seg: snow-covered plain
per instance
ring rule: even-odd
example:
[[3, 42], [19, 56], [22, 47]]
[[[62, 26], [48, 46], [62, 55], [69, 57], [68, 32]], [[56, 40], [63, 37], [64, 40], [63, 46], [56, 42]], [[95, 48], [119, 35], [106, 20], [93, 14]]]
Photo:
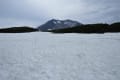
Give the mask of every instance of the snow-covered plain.
[[11, 34], [0, 34], [0, 80], [120, 80], [120, 33], [116, 33], [96, 34], [56, 34], [40, 32], [34, 32], [36, 33], [31, 33]]

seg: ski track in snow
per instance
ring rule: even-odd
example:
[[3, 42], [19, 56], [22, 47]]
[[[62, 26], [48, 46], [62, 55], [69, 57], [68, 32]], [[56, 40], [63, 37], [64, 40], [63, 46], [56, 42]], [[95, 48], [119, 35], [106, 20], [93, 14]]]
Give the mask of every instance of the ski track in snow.
[[120, 78], [120, 33], [116, 33], [96, 34], [55, 34], [40, 32], [34, 32], [36, 33], [31, 33], [11, 34], [0, 34], [0, 80], [119, 80]]

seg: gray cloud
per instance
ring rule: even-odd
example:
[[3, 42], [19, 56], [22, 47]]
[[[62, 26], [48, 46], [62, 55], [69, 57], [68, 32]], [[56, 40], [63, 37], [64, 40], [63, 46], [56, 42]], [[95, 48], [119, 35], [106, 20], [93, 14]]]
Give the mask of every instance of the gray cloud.
[[77, 20], [83, 23], [95, 23], [99, 22], [110, 23], [118, 21], [120, 21], [120, 13], [119, 6], [120, 0], [99, 0], [101, 1], [95, 0], [18, 0], [20, 1], [14, 0], [0, 0], [0, 26], [15, 26], [24, 25], [37, 26], [52, 18], [63, 19], [70, 19]]

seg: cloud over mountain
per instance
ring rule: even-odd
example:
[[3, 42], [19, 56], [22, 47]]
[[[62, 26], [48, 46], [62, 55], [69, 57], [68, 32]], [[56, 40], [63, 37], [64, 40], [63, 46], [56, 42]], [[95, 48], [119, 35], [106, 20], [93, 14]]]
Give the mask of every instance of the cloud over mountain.
[[1, 0], [0, 3], [0, 18], [0, 26], [4, 26], [21, 25], [31, 25], [35, 26], [39, 25], [48, 20], [53, 18], [62, 19], [71, 19], [79, 21], [83, 23], [89, 23], [102, 22], [106, 22], [110, 23], [118, 21], [120, 21], [120, 18], [119, 13], [120, 15], [119, 5], [120, 1], [118, 0], [99, 0], [101, 1], [95, 0], [60, 0], [19, 0], [21, 1], [13, 0]]

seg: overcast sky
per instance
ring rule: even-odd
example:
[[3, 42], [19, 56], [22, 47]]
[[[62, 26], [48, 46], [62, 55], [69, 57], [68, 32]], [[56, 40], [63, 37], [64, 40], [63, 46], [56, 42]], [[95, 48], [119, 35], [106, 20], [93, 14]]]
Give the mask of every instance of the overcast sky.
[[38, 26], [49, 20], [53, 18], [56, 19], [61, 19], [59, 20], [68, 19], [76, 20], [82, 23], [102, 23], [100, 22], [107, 23], [111, 23], [115, 22], [120, 21], [120, 0], [0, 0], [0, 27], [17, 26], [21, 26], [25, 25], [32, 26]]

